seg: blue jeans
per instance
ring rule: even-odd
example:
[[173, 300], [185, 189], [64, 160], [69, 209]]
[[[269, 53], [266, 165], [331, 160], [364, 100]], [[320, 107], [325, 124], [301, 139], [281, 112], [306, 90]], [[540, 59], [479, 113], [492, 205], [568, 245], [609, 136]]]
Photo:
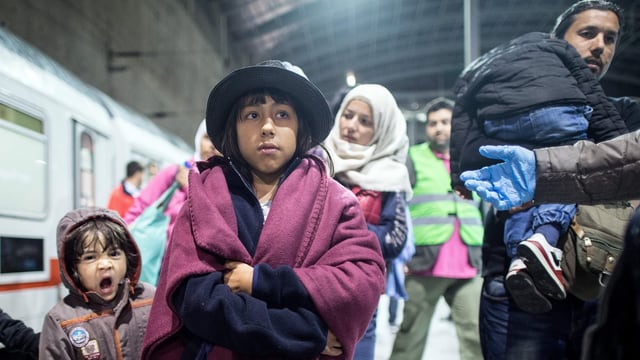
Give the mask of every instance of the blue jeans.
[[[563, 204], [542, 204], [511, 214], [505, 221], [504, 240], [509, 258], [516, 256], [516, 250], [519, 243], [531, 237], [537, 228], [545, 224], [554, 224], [561, 234], [567, 231], [571, 221], [576, 212], [576, 206]], [[559, 237], [551, 238], [547, 237], [548, 243], [556, 248]]]
[[389, 296], [389, 304], [388, 309], [389, 313], [389, 317], [388, 321], [390, 325], [396, 325], [397, 313], [399, 305], [399, 301], [398, 297], [393, 296]]
[[523, 143], [541, 146], [554, 146], [573, 143], [579, 140], [587, 139], [588, 120], [593, 112], [592, 108], [588, 106], [554, 106], [540, 108], [527, 113], [514, 115], [510, 117], [494, 119], [483, 119], [484, 131], [488, 137], [514, 143]]
[[541, 359], [550, 360], [579, 359], [582, 335], [585, 321], [584, 302], [570, 295], [564, 301], [557, 301], [551, 300], [553, 306], [551, 311], [541, 314], [532, 314], [519, 309], [511, 300], [504, 286], [504, 276], [495, 276], [484, 279], [480, 305], [479, 331], [483, 355], [485, 359], [498, 360], [537, 360]]

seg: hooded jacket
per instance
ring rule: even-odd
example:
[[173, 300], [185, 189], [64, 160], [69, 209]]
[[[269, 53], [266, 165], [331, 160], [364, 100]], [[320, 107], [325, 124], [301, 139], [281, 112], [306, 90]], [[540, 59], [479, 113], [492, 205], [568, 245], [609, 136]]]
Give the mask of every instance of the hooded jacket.
[[[484, 135], [482, 121], [487, 118], [502, 118], [549, 106], [566, 105], [590, 105], [593, 109], [587, 132], [588, 137], [598, 142], [610, 139], [626, 133], [627, 129], [615, 106], [608, 100], [598, 81], [574, 47], [565, 40], [550, 38], [548, 34], [535, 32], [527, 34], [495, 48], [472, 63], [464, 70], [454, 87], [456, 98], [452, 121], [451, 144], [451, 170], [452, 186], [462, 185], [458, 177], [462, 171], [476, 169], [496, 162], [480, 156], [477, 148], [482, 145], [503, 145], [508, 143], [495, 139], [489, 139]], [[516, 144], [532, 148], [538, 147], [534, 144]]]
[[[101, 208], [83, 208], [69, 212], [60, 220], [57, 230], [57, 245], [62, 283], [69, 289], [69, 294], [49, 311], [45, 318], [40, 339], [39, 359], [140, 359], [143, 339], [154, 291], [150, 285], [137, 282], [141, 270], [140, 253], [123, 220], [113, 211]], [[125, 229], [127, 236], [134, 246], [135, 253], [126, 255], [134, 258], [133, 267], [127, 269], [125, 280], [120, 285], [116, 298], [109, 302], [105, 301], [95, 293], [84, 291], [77, 286], [65, 265], [64, 250], [68, 243], [68, 235], [76, 228], [90, 219], [102, 219], [113, 222]]]
[[[273, 200], [266, 223], [249, 227], [255, 216], [261, 217], [261, 209], [246, 205], [255, 202], [245, 182], [227, 161], [216, 157], [200, 172], [190, 172], [188, 197], [179, 217], [167, 249], [145, 339], [143, 359], [174, 359], [182, 357], [187, 342], [199, 333], [211, 343], [212, 349], [206, 353], [206, 359], [243, 359], [292, 357], [291, 353], [313, 340], [302, 336], [301, 332], [309, 333], [308, 329], [297, 327], [303, 317], [312, 326], [316, 326], [305, 299], [311, 299], [313, 313], [317, 314], [343, 345], [343, 355], [332, 359], [351, 359], [357, 342], [363, 334], [375, 309], [384, 285], [384, 263], [376, 236], [367, 230], [362, 212], [354, 195], [327, 175], [324, 163], [312, 155], [302, 159], [281, 182]], [[253, 296], [233, 293], [221, 280], [226, 260], [235, 260], [254, 266]], [[200, 315], [188, 332], [183, 318], [179, 318], [174, 300], [184, 282], [189, 283], [195, 278], [202, 279], [204, 284], [185, 294], [181, 305], [187, 307], [191, 316]], [[272, 283], [280, 286], [265, 286], [260, 267], [284, 268], [290, 281], [285, 283], [280, 279], [270, 279]], [[286, 325], [290, 319], [293, 325], [281, 333], [269, 332], [280, 320]], [[325, 344], [319, 344], [317, 355]], [[290, 338], [288, 342], [281, 341], [282, 337]], [[284, 347], [276, 349], [274, 342]], [[297, 284], [302, 284], [302, 294]]]

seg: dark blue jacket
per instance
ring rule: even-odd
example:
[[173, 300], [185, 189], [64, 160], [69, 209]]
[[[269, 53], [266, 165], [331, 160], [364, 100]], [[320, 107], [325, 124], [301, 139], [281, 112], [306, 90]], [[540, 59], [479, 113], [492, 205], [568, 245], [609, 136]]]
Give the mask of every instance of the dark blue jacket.
[[382, 205], [379, 224], [373, 224], [367, 223], [368, 229], [374, 232], [378, 238], [385, 261], [389, 261], [397, 257], [401, 252], [407, 240], [407, 235], [406, 214], [405, 209], [407, 205], [405, 198], [405, 194], [401, 192], [383, 192]]

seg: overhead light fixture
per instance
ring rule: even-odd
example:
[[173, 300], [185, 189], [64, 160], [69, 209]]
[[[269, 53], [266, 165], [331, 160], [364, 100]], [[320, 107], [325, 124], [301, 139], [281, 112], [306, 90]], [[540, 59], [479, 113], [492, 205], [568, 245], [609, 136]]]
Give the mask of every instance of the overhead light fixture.
[[356, 77], [353, 71], [352, 72], [351, 70], [346, 72], [346, 76], [345, 79], [347, 86], [352, 87], [354, 87], [356, 84]]

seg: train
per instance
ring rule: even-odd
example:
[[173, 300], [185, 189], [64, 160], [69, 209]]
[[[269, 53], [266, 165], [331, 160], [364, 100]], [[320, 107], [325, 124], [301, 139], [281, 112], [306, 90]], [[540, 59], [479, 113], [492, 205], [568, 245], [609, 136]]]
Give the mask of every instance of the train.
[[193, 156], [193, 148], [176, 136], [159, 128], [151, 119], [122, 104], [83, 81], [59, 64], [5, 28], [0, 27], [0, 131], [0, 308], [39, 332], [46, 312], [68, 292], [60, 282], [56, 245], [56, 229], [58, 221], [68, 211], [74, 208], [90, 206], [106, 206], [110, 192], [125, 176], [126, 163], [135, 159], [142, 164], [155, 163], [159, 168], [174, 163], [181, 163]]

